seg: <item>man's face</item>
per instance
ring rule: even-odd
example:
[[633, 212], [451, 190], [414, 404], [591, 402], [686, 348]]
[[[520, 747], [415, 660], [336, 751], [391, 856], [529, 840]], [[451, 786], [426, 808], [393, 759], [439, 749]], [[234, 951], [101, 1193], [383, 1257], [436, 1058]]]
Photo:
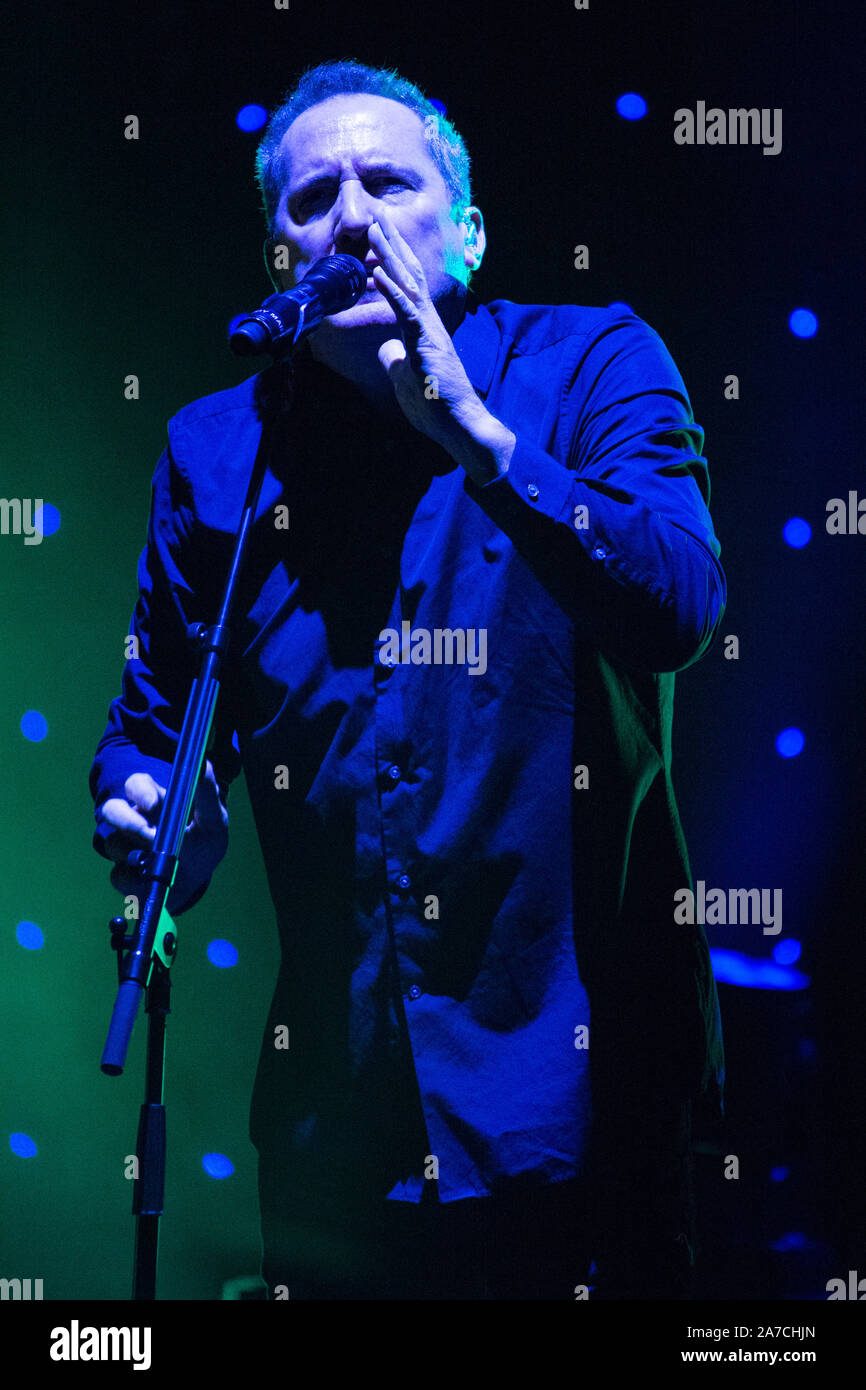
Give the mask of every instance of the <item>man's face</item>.
[[[384, 208], [421, 262], [433, 301], [466, 280], [466, 266], [476, 263], [477, 255], [465, 247], [467, 224], [453, 220], [449, 191], [426, 146], [422, 118], [399, 102], [372, 94], [335, 96], [307, 110], [292, 123], [281, 144], [287, 175], [277, 211], [275, 240], [288, 246], [291, 270], [282, 272], [283, 289], [300, 281], [314, 262], [327, 255], [349, 252], [371, 268], [379, 262], [366, 234]], [[395, 324], [395, 313], [369, 277], [364, 295], [353, 307], [329, 318], [329, 323], [344, 329]]]

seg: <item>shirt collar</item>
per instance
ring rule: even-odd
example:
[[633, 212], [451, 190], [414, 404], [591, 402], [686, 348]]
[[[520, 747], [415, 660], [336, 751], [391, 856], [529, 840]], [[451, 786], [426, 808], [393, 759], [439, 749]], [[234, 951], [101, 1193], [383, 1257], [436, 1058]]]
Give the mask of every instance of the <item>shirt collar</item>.
[[489, 392], [500, 344], [500, 334], [495, 320], [486, 307], [478, 302], [470, 290], [467, 295], [465, 316], [453, 335], [452, 341], [469, 379], [475, 389], [485, 395]]

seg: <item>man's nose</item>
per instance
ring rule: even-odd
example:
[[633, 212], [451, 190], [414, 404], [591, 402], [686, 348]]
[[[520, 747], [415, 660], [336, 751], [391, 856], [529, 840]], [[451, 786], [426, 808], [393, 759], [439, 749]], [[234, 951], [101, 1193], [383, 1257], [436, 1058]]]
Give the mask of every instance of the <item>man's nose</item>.
[[376, 211], [375, 200], [366, 192], [359, 180], [348, 180], [342, 183], [335, 207], [336, 217], [334, 225], [334, 243], [336, 251], [347, 250], [351, 244], [366, 243], [367, 233], [370, 226], [376, 219]]

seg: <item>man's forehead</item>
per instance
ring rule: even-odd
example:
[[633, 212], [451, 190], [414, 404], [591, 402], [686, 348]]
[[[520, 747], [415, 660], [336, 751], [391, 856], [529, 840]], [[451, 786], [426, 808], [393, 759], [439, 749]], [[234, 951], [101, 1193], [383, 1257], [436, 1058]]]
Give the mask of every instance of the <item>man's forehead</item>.
[[331, 97], [303, 112], [290, 126], [282, 140], [281, 151], [289, 173], [294, 179], [336, 157], [355, 156], [366, 160], [398, 158], [426, 165], [433, 164], [426, 146], [422, 119], [416, 112], [389, 98], [360, 94]]

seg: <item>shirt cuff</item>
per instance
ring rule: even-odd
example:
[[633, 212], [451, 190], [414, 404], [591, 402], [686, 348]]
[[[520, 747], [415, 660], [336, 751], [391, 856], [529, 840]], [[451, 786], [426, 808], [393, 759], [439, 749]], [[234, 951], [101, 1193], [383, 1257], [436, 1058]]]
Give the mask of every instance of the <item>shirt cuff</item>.
[[555, 521], [565, 520], [576, 478], [575, 474], [539, 447], [517, 436], [507, 472], [478, 488], [488, 501], [496, 498], [497, 504], [522, 507], [526, 505]]

